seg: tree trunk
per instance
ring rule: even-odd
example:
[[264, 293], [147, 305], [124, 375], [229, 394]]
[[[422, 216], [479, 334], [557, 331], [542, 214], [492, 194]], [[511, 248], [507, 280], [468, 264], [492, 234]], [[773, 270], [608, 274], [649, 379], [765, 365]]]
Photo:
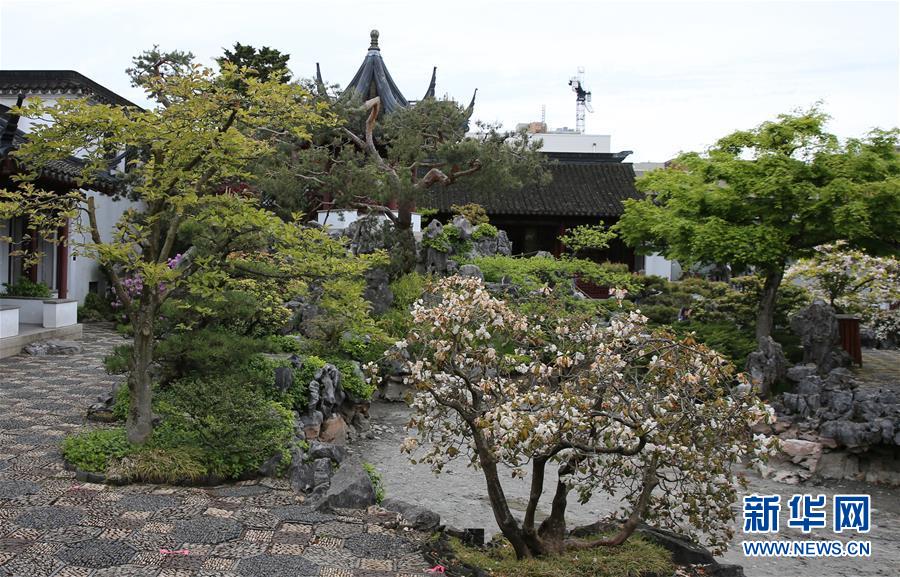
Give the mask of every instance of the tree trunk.
[[486, 483], [489, 499], [496, 522], [501, 531], [513, 547], [518, 559], [529, 558], [539, 553], [532, 551], [526, 542], [522, 531], [510, 510], [498, 474], [496, 461], [490, 453], [480, 432], [472, 426], [476, 448], [479, 460]]
[[771, 336], [773, 330], [775, 309], [777, 297], [777, 293], [784, 274], [784, 267], [782, 266], [767, 273], [759, 304], [756, 327], [756, 335], [757, 339]]
[[565, 516], [567, 505], [567, 499], [570, 489], [561, 479], [565, 476], [572, 473], [577, 465], [576, 459], [571, 458], [558, 468], [558, 478], [556, 490], [552, 501], [551, 514], [541, 523], [538, 534], [545, 549], [550, 551], [559, 552], [563, 551], [566, 532]]
[[128, 441], [133, 444], [142, 445], [146, 442], [152, 432], [153, 425], [152, 402], [152, 384], [150, 374], [150, 369], [153, 358], [154, 340], [154, 329], [155, 307], [142, 300], [139, 311], [133, 320], [134, 326], [134, 342], [130, 375], [128, 381], [130, 396], [129, 409], [126, 421], [126, 429]]

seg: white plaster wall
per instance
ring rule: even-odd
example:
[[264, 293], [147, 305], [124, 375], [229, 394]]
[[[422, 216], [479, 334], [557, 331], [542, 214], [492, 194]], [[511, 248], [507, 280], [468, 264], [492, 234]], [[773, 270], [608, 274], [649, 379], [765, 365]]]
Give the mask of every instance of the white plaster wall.
[[[86, 231], [81, 232], [77, 223], [71, 223], [70, 228], [70, 236], [72, 241], [68, 263], [69, 267], [69, 293], [67, 298], [76, 299], [81, 305], [89, 291], [89, 283], [95, 281], [99, 282], [99, 291], [102, 295], [106, 288], [106, 280], [97, 261], [83, 254], [84, 250], [79, 247], [91, 242]], [[105, 243], [112, 241], [116, 224], [126, 210], [140, 204], [126, 200], [113, 201], [110, 197], [91, 191], [85, 191], [86, 195], [95, 198], [96, 211], [98, 228], [101, 235], [101, 240]]]
[[44, 320], [43, 313], [44, 299], [40, 298], [14, 297], [5, 297], [0, 300], [0, 305], [9, 305], [19, 307], [18, 318], [19, 323], [42, 325]]
[[[88, 239], [77, 231], [78, 226], [74, 222], [70, 227], [70, 232], [73, 242], [70, 246], [70, 254], [68, 262], [69, 272], [69, 291], [68, 298], [75, 299], [82, 304], [88, 291], [90, 281], [99, 281], [101, 293], [105, 288], [105, 279], [96, 261], [88, 257], [79, 255], [78, 244], [84, 244]], [[104, 242], [110, 241], [116, 223], [126, 209], [137, 204], [126, 200], [114, 202], [111, 198], [88, 190], [87, 195], [95, 197], [97, 211], [98, 227]], [[44, 274], [50, 276], [39, 279], [52, 285], [56, 269], [52, 247], [43, 247], [48, 256], [44, 268]], [[8, 274], [7, 267], [8, 248], [4, 243], [0, 243], [0, 264], [1, 275], [0, 283], [9, 281], [4, 277]], [[79, 98], [79, 95], [53, 94], [37, 95], [45, 104], [52, 106], [61, 99]], [[27, 134], [37, 122], [27, 118], [21, 118], [17, 127]], [[0, 95], [0, 103], [10, 107], [16, 104], [16, 95]]]
[[611, 135], [599, 135], [572, 133], [550, 133], [539, 133], [531, 135], [535, 140], [540, 140], [543, 142], [542, 151], [548, 152], [599, 153], [607, 153], [611, 151]]
[[[40, 98], [45, 105], [54, 106], [60, 98], [73, 98], [77, 96], [73, 95], [55, 95], [50, 94], [46, 95], [26, 95], [25, 104], [34, 98]], [[43, 122], [39, 120], [35, 120], [27, 118], [20, 118], [18, 124], [18, 129], [26, 133], [30, 131], [31, 126]], [[0, 104], [11, 107], [16, 105], [17, 101], [17, 95], [0, 95]]]
[[66, 300], [53, 303], [44, 302], [43, 307], [43, 327], [48, 328], [56, 328], [74, 325], [77, 323], [77, 309], [78, 303], [73, 300]]
[[671, 261], [656, 253], [645, 256], [644, 269], [644, 273], [649, 276], [659, 276], [671, 281], [678, 280], [681, 276], [681, 268], [676, 261]]
[[[354, 208], [354, 210], [341, 210], [317, 211], [317, 222], [321, 225], [326, 225], [333, 230], [343, 230], [361, 217]], [[412, 217], [412, 231], [416, 233], [421, 231], [421, 215], [413, 212]], [[388, 218], [383, 215], [375, 215], [380, 219], [385, 220]], [[395, 217], [398, 213], [394, 211]]]
[[19, 309], [11, 305], [4, 305], [0, 302], [0, 338], [4, 338], [18, 335], [19, 317]]

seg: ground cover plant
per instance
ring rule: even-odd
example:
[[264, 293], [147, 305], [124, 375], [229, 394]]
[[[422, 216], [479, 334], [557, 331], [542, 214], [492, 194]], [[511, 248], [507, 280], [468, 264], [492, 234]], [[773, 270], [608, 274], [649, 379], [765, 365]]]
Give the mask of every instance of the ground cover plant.
[[592, 549], [567, 551], [558, 555], [523, 559], [517, 558], [513, 547], [504, 539], [491, 543], [487, 548], [468, 547], [456, 538], [450, 538], [449, 545], [457, 559], [471, 567], [476, 567], [489, 571], [494, 577], [569, 577], [576, 575], [583, 577], [642, 577], [646, 575], [670, 575], [675, 569], [668, 551], [637, 534], [617, 548], [598, 546]]

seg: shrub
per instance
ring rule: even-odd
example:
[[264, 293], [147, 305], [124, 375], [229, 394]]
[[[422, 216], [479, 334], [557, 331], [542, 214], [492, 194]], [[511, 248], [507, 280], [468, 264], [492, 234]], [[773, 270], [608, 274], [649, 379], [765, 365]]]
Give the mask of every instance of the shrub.
[[471, 238], [474, 240], [479, 240], [483, 238], [496, 238], [499, 233], [497, 227], [487, 223], [483, 223], [474, 228]]
[[367, 382], [365, 378], [356, 372], [351, 362], [343, 359], [336, 359], [331, 361], [338, 369], [341, 374], [341, 381], [343, 389], [359, 399], [367, 400], [371, 398], [375, 391], [376, 386]]
[[680, 334], [685, 335], [689, 333], [694, 333], [698, 341], [726, 357], [738, 365], [742, 365], [750, 353], [756, 350], [757, 344], [753, 333], [741, 328], [730, 322], [708, 322], [692, 321], [684, 323], [677, 323], [673, 325], [673, 330]]
[[303, 345], [296, 337], [288, 335], [268, 335], [265, 339], [265, 347], [267, 352], [278, 353], [290, 353], [297, 354], [303, 351]]
[[531, 258], [518, 258], [506, 256], [490, 256], [473, 259], [471, 263], [479, 266], [487, 282], [500, 282], [504, 277], [528, 290], [535, 290], [545, 285], [553, 286], [568, 283], [577, 276], [584, 280], [600, 286], [621, 287], [630, 291], [640, 286], [633, 275], [629, 273], [626, 265], [608, 263], [600, 264], [592, 261], [579, 259]]
[[5, 296], [32, 297], [38, 297], [47, 298], [51, 296], [51, 292], [49, 288], [46, 284], [38, 282], [36, 283], [26, 278], [22, 278], [18, 283], [3, 283], [5, 288]]
[[155, 356], [163, 371], [161, 381], [165, 383], [185, 377], [200, 377], [227, 374], [247, 365], [252, 357], [265, 349], [266, 342], [260, 339], [236, 334], [226, 329], [215, 327], [175, 333], [160, 341], [156, 349]]
[[125, 430], [121, 428], [113, 429], [99, 429], [77, 434], [64, 439], [61, 448], [62, 455], [68, 462], [83, 471], [105, 473], [112, 460], [120, 459], [133, 451], [135, 447], [127, 442]]
[[467, 240], [462, 240], [460, 230], [452, 224], [443, 225], [441, 232], [433, 238], [423, 237], [422, 241], [422, 245], [433, 249], [439, 252], [458, 255], [464, 255], [471, 251], [471, 243]]
[[395, 340], [403, 338], [408, 332], [412, 326], [412, 316], [408, 310], [400, 310], [392, 308], [387, 311], [378, 318], [377, 323], [380, 329], [389, 337]]
[[133, 346], [129, 344], [124, 345], [117, 345], [110, 354], [103, 358], [104, 366], [108, 374], [114, 375], [127, 373], [130, 365]]
[[78, 308], [78, 317], [80, 321], [107, 321], [114, 320], [115, 314], [111, 303], [100, 295], [95, 293], [88, 293], [85, 298], [84, 305]]
[[270, 358], [262, 355], [256, 355], [233, 373], [234, 380], [243, 386], [254, 390], [269, 400], [277, 402], [286, 408], [298, 410], [305, 408], [308, 397], [308, 385], [310, 378], [299, 378], [295, 375], [290, 388], [284, 392], [275, 387], [275, 373], [277, 368], [292, 366], [290, 360]]
[[381, 504], [385, 497], [385, 490], [381, 474], [376, 470], [375, 466], [369, 463], [363, 463], [363, 467], [368, 475], [373, 487], [377, 504]]
[[165, 449], [195, 447], [200, 449], [202, 462], [211, 475], [226, 478], [236, 478], [246, 473], [255, 472], [261, 464], [274, 455], [280, 452], [287, 461], [287, 448], [293, 433], [293, 414], [278, 403], [268, 400], [256, 390], [230, 378], [208, 379], [191, 378], [178, 381], [160, 395], [157, 409], [163, 420], [150, 437], [150, 447]]
[[475, 203], [470, 203], [463, 205], [451, 205], [451, 212], [456, 216], [464, 216], [471, 224], [476, 226], [488, 223], [489, 219], [484, 207]]
[[392, 308], [404, 311], [408, 311], [412, 304], [422, 296], [425, 291], [429, 278], [416, 272], [411, 272], [400, 277], [391, 283], [390, 287], [394, 297]]
[[112, 412], [115, 420], [124, 422], [126, 420], [129, 407], [130, 397], [130, 391], [127, 383], [121, 383], [117, 388], [115, 392], [114, 402], [112, 408]]

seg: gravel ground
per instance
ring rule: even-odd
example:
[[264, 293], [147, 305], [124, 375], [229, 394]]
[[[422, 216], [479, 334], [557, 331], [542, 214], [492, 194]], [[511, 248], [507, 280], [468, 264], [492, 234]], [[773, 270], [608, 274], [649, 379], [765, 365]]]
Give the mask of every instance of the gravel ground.
[[[399, 452], [409, 412], [403, 403], [373, 403], [370, 413], [377, 438], [363, 441], [353, 449], [365, 460], [374, 464], [383, 475], [388, 496], [416, 503], [429, 508], [440, 514], [444, 523], [460, 528], [484, 527], [489, 534], [496, 530], [481, 473], [465, 466], [463, 461], [452, 462], [439, 477], [434, 476], [426, 465], [410, 465], [407, 456]], [[859, 539], [871, 540], [873, 555], [869, 558], [816, 558], [766, 559], [745, 557], [740, 546], [741, 535], [738, 527], [736, 540], [720, 560], [742, 565], [748, 577], [829, 577], [900, 576], [900, 488], [885, 488], [858, 482], [832, 481], [818, 485], [794, 486], [777, 483], [747, 471], [750, 483], [747, 493], [779, 494], [783, 504], [794, 494], [806, 492], [827, 495], [829, 504], [833, 493], [872, 494], [872, 531]], [[587, 524], [616, 510], [619, 503], [611, 499], [596, 497], [584, 505], [570, 503], [568, 514], [569, 523], [575, 525]], [[513, 479], [507, 475], [503, 486], [513, 509], [523, 513], [528, 495], [528, 479]], [[809, 539], [838, 539], [845, 542], [853, 535], [836, 535], [830, 531], [815, 531], [804, 538], [798, 530], [783, 530], [775, 537], [788, 540]], [[549, 487], [542, 501], [541, 514], [546, 515], [549, 511], [550, 491]], [[783, 510], [780, 524], [785, 527], [787, 513]]]

